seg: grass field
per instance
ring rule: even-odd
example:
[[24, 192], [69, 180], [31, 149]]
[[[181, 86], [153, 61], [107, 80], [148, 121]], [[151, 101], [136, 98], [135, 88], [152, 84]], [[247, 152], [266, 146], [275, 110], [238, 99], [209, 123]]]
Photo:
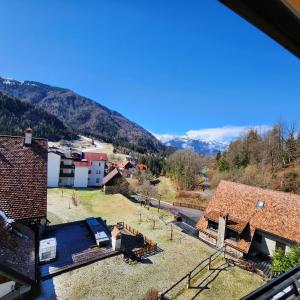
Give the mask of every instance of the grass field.
[[[48, 194], [48, 217], [53, 224], [81, 219], [91, 215], [104, 217], [111, 224], [121, 221], [126, 222], [157, 242], [162, 251], [150, 257], [143, 263], [128, 264], [124, 262], [122, 256], [113, 257], [58, 276], [53, 279], [57, 299], [142, 299], [149, 288], [153, 287], [161, 291], [165, 290], [194, 267], [197, 263], [215, 251], [196, 239], [184, 234], [179, 230], [175, 229], [173, 240], [170, 240], [170, 225], [166, 225], [163, 221], [157, 221], [154, 231], [152, 222], [150, 217], [158, 214], [156, 209], [148, 210], [137, 205], [120, 195], [106, 195], [98, 190], [75, 190], [78, 201], [78, 206], [74, 206], [71, 200], [73, 189], [64, 189], [62, 195], [62, 189], [49, 189]], [[258, 287], [263, 283], [261, 278], [236, 267], [232, 267], [218, 276], [208, 289], [200, 294], [199, 299], [237, 299]], [[165, 221], [171, 220], [172, 216], [164, 212], [161, 216]], [[142, 222], [138, 221], [142, 213]]]

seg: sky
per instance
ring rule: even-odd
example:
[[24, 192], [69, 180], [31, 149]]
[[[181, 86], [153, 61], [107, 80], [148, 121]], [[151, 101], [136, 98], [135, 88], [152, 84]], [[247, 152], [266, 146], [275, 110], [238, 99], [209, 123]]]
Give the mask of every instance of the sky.
[[0, 21], [0, 76], [22, 80], [31, 80], [71, 89], [121, 113], [153, 133], [185, 135], [192, 131], [194, 135], [207, 134], [208, 130], [218, 136], [222, 130], [228, 133], [228, 128], [235, 132], [240, 128], [251, 126], [268, 126], [280, 119], [297, 123], [300, 109], [299, 93], [300, 61], [281, 46], [216, 0], [147, 0], [75, 0], [26, 0], [1, 0], [0, 5], [1, 16]]

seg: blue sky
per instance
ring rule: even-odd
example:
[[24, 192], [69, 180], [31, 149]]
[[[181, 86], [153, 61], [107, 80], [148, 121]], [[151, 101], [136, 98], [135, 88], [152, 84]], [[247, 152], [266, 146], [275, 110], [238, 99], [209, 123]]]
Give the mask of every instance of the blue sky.
[[100, 103], [118, 111], [150, 131], [158, 134], [169, 133], [183, 135], [186, 131], [228, 126], [267, 125], [274, 123], [280, 118], [290, 121], [297, 121], [300, 109], [299, 92], [300, 65], [299, 60], [267, 36], [215, 0], [188, 1], [162, 0], [110, 0], [104, 1], [56, 0], [32, 1], [1, 0], [0, 5], [1, 16], [0, 23], [1, 46], [0, 51], [0, 75], [21, 80], [33, 80], [58, 86], [69, 88]]

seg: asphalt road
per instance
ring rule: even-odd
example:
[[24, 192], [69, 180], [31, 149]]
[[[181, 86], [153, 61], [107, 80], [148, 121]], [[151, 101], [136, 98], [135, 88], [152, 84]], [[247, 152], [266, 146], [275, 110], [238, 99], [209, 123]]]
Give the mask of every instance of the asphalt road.
[[[165, 202], [161, 202], [160, 204], [160, 208], [164, 210], [170, 211], [172, 214], [177, 215], [180, 213], [184, 215], [195, 222], [196, 223], [198, 223], [199, 219], [202, 217], [203, 213], [203, 211], [198, 210], [194, 209], [176, 206], [174, 206]], [[152, 207], [158, 207], [159, 203], [158, 200], [153, 199], [152, 198], [150, 202]]]

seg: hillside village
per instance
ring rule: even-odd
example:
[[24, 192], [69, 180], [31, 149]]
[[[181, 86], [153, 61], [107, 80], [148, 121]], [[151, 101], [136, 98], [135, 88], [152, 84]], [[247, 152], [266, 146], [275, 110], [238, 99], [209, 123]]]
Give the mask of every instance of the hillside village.
[[[137, 163], [134, 157], [122, 156], [124, 160], [111, 161], [111, 153], [103, 153], [104, 148], [92, 141], [82, 149], [72, 149], [56, 145], [48, 146], [47, 140], [34, 138], [32, 130], [28, 128], [22, 136], [0, 136], [1, 154], [0, 216], [1, 224], [0, 266], [1, 279], [0, 290], [2, 299], [13, 299], [25, 295], [38, 299], [71, 299], [94, 298], [99, 291], [104, 299], [120, 298], [169, 299], [191, 299], [198, 296], [204, 299], [210, 299], [219, 295], [226, 299], [235, 299], [245, 296], [276, 275], [272, 269], [270, 258], [278, 250], [288, 253], [296, 245], [300, 243], [300, 196], [292, 194], [262, 189], [222, 180], [207, 206], [200, 208], [184, 203], [168, 203], [151, 197], [152, 193], [136, 194], [130, 192], [130, 182], [134, 177], [141, 178], [148, 167]], [[172, 268], [175, 261], [179, 271]], [[158, 184], [152, 178], [149, 183]], [[228, 284], [230, 289], [224, 289]]]

